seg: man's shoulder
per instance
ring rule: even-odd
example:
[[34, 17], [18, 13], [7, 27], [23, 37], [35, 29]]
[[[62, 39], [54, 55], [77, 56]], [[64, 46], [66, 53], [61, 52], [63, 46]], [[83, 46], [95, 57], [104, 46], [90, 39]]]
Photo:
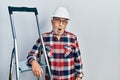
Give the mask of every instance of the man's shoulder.
[[67, 35], [68, 37], [76, 39], [77, 37], [75, 34], [68, 31], [64, 32], [66, 33], [66, 37]]

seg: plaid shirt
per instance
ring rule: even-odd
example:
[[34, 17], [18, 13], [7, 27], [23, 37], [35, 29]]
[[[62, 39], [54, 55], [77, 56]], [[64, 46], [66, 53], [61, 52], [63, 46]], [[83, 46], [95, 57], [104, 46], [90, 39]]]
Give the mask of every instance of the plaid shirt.
[[[41, 36], [43, 36], [43, 39], [46, 51], [48, 56], [49, 62], [51, 69], [52, 76], [52, 80], [75, 80], [77, 76], [82, 77], [83, 77], [82, 66], [82, 62], [81, 55], [78, 44], [77, 39], [75, 35], [69, 32], [66, 32], [66, 30], [59, 40], [57, 38], [53, 31], [50, 32], [46, 33], [45, 33]], [[28, 59], [28, 63], [30, 63], [33, 59], [37, 60], [38, 54], [38, 49], [40, 45], [40, 39], [38, 39], [32, 49], [28, 54], [27, 59]], [[48, 78], [47, 80], [49, 80]]]

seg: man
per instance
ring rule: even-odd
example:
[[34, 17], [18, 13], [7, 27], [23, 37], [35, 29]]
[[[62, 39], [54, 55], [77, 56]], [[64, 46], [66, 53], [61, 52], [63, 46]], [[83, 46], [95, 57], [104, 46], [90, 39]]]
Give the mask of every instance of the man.
[[[50, 66], [52, 75], [52, 80], [82, 80], [83, 75], [82, 68], [82, 63], [81, 54], [79, 48], [78, 42], [76, 36], [73, 34], [65, 30], [69, 20], [70, 20], [70, 17], [68, 11], [63, 7], [59, 7], [52, 16], [51, 23], [53, 28], [51, 32], [49, 32], [42, 34], [43, 39], [45, 48], [46, 50], [49, 61]], [[32, 71], [35, 76], [40, 77], [41, 77], [44, 72], [43, 71], [41, 67], [38, 63], [37, 59], [39, 51], [38, 51], [40, 43], [40, 39], [38, 39], [32, 49], [28, 54], [27, 59], [28, 59], [28, 63], [32, 66]], [[47, 80], [49, 80], [48, 78]]]

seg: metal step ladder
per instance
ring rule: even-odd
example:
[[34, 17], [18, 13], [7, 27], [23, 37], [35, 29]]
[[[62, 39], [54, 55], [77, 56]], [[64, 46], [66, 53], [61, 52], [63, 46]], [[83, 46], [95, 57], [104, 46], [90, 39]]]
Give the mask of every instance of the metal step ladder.
[[[51, 72], [49, 64], [48, 59], [44, 45], [43, 38], [40, 32], [40, 29], [38, 19], [38, 13], [36, 8], [34, 7], [35, 8], [21, 7], [16, 7], [8, 6], [8, 8], [10, 19], [12, 32], [13, 38], [13, 46], [14, 46], [12, 51], [11, 58], [10, 67], [9, 76], [9, 80], [12, 80], [12, 75], [13, 71], [12, 73], [13, 67], [14, 65], [15, 67], [16, 80], [20, 80], [19, 77], [19, 72], [22, 72], [31, 71], [31, 67], [27, 65], [27, 60], [22, 62], [19, 62], [18, 59], [18, 50], [17, 43], [16, 34], [15, 27], [13, 21], [14, 21], [13, 18], [13, 12], [31, 12], [35, 13], [35, 14], [37, 25], [38, 32], [39, 38], [41, 41], [42, 48], [44, 53], [46, 64], [41, 64], [40, 62], [41, 67], [43, 68], [47, 67], [48, 69], [50, 80], [52, 80], [51, 77]], [[14, 64], [13, 62], [14, 60]], [[39, 78], [37, 79], [39, 80]]]

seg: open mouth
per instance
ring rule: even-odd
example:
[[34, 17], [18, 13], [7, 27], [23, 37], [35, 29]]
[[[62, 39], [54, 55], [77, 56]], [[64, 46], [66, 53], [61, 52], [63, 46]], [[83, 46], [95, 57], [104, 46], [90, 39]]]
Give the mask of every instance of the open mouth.
[[63, 30], [59, 28], [58, 30], [60, 31]]

